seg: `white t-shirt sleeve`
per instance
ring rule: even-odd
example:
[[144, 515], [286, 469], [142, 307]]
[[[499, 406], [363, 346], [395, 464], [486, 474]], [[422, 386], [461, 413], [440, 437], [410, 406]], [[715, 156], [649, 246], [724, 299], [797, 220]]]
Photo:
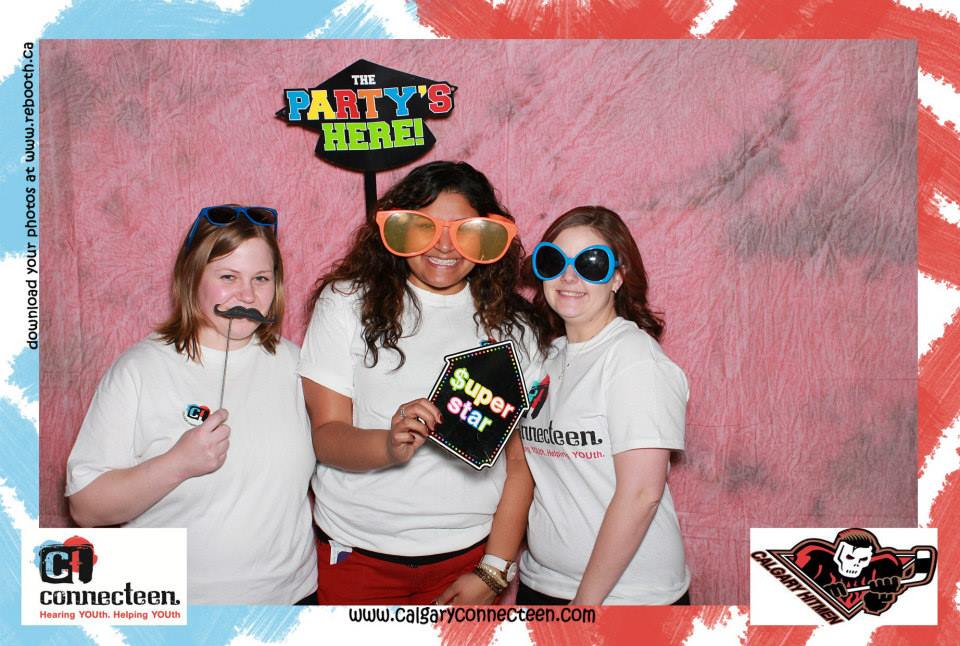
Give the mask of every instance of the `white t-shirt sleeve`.
[[523, 375], [528, 397], [529, 399], [529, 391], [538, 380], [542, 378], [543, 372], [543, 358], [539, 350], [533, 330], [525, 325], [522, 342], [517, 338], [514, 339], [515, 346], [518, 354], [518, 358]]
[[334, 291], [328, 286], [321, 294], [314, 308], [302, 346], [297, 371], [302, 377], [348, 397], [354, 397], [353, 361], [351, 355], [351, 347], [358, 324], [358, 318], [354, 308], [357, 304], [356, 296], [343, 294]]
[[136, 466], [135, 438], [140, 391], [140, 375], [129, 356], [121, 356], [102, 378], [95, 393], [67, 462], [66, 496], [70, 496], [80, 491], [104, 473], [111, 470]]
[[660, 448], [684, 450], [685, 414], [689, 390], [686, 378], [681, 369], [669, 360], [653, 359], [642, 359], [617, 369], [605, 388], [606, 406], [611, 444], [613, 454], [637, 448]]

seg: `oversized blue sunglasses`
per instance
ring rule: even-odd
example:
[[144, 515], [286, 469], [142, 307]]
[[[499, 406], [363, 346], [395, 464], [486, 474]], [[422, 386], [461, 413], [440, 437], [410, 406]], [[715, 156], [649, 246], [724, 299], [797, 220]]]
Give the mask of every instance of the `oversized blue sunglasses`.
[[189, 249], [201, 220], [205, 218], [210, 225], [217, 227], [228, 226], [243, 216], [254, 225], [272, 227], [276, 236], [278, 224], [278, 212], [273, 208], [257, 206], [249, 207], [234, 205], [221, 205], [219, 206], [206, 207], [201, 210], [195, 220], [185, 243], [185, 248]]
[[582, 250], [573, 258], [568, 257], [557, 245], [545, 241], [539, 243], [534, 249], [532, 256], [532, 264], [534, 273], [539, 280], [544, 281], [552, 280], [560, 277], [569, 265], [573, 265], [575, 271], [584, 281], [595, 284], [605, 284], [611, 280], [618, 265], [613, 251], [608, 245], [592, 245]]

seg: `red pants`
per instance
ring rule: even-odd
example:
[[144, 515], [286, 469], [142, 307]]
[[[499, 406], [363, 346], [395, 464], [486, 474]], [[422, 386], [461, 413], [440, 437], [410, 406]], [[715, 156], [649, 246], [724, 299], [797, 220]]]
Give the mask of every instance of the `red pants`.
[[441, 593], [462, 575], [473, 571], [485, 552], [485, 544], [480, 545], [461, 555], [433, 564], [413, 566], [385, 561], [354, 552], [341, 556], [338, 563], [330, 565], [330, 544], [322, 540], [318, 544], [318, 560], [319, 568], [317, 597], [320, 605], [429, 605], [434, 603]]

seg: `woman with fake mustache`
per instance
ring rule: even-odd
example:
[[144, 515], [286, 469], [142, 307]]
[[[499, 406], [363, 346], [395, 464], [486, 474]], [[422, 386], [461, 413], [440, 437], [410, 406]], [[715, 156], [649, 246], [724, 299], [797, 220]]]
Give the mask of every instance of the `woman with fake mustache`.
[[313, 603], [316, 566], [308, 493], [315, 462], [310, 447], [309, 426], [296, 367], [299, 348], [279, 335], [284, 310], [283, 267], [277, 240], [277, 212], [271, 208], [224, 205], [202, 209], [177, 255], [173, 274], [171, 315], [155, 332], [122, 354], [101, 380], [68, 460], [66, 493], [74, 520], [81, 526], [187, 527], [189, 599], [191, 603], [244, 604]]

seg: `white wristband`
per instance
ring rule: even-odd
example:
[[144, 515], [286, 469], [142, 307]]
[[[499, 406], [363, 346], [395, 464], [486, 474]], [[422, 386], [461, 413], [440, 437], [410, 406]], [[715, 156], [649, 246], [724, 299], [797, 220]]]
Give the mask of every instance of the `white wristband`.
[[481, 558], [481, 563], [489, 565], [501, 572], [506, 572], [511, 562], [491, 554], [486, 554]]

